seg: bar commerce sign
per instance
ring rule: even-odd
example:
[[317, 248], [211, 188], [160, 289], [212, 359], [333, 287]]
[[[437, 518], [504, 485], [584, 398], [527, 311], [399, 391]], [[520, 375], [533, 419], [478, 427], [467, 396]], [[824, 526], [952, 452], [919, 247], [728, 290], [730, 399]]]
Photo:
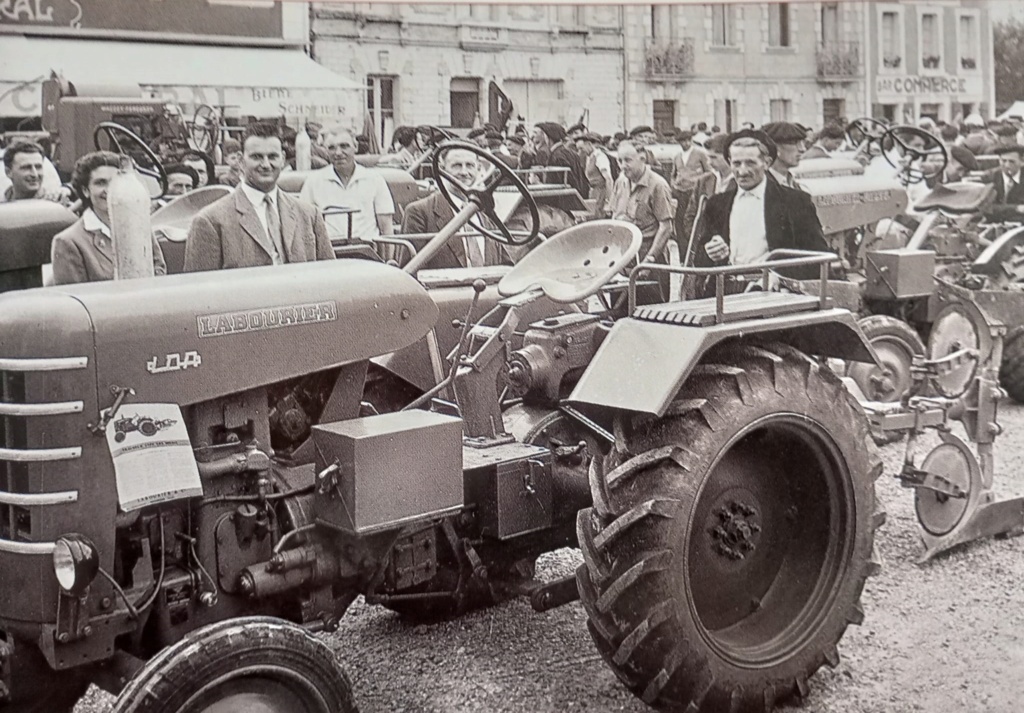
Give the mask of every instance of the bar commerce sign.
[[877, 76], [875, 80], [875, 91], [878, 96], [908, 97], [960, 97], [981, 95], [983, 91], [982, 83], [980, 77], [964, 77], [945, 75], [899, 75], [895, 76]]

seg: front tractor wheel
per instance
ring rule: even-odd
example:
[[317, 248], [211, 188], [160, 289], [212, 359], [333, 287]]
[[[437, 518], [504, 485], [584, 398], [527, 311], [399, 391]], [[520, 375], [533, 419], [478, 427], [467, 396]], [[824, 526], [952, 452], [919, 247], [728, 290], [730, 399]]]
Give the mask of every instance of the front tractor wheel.
[[328, 646], [298, 627], [283, 620], [265, 617], [247, 617], [228, 620], [197, 630], [151, 659], [132, 679], [115, 702], [112, 713], [353, 713], [357, 711], [349, 681]]
[[858, 320], [864, 334], [878, 354], [881, 365], [852, 362], [848, 368], [848, 373], [868, 400], [888, 403], [898, 402], [913, 384], [911, 367], [915, 356], [924, 356], [926, 352], [925, 345], [915, 330], [905, 322], [885, 315], [877, 315]]
[[776, 701], [792, 694], [806, 695], [808, 678], [824, 663], [838, 664], [837, 644], [848, 624], [861, 622], [860, 596], [866, 577], [878, 567], [872, 561], [874, 530], [884, 517], [875, 513], [874, 481], [882, 470], [868, 443], [867, 422], [837, 376], [786, 345], [724, 349], [696, 368], [667, 414], [658, 421], [619, 418], [616, 449], [591, 471], [594, 507], [580, 512], [577, 531], [585, 562], [576, 573], [592, 636], [607, 663], [635, 694], [657, 709], [706, 713], [771, 711]]

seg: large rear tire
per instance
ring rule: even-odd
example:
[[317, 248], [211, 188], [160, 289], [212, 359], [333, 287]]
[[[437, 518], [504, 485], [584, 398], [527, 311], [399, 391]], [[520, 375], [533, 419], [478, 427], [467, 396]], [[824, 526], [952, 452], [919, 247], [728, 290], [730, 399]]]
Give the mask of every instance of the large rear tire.
[[872, 559], [874, 530], [885, 518], [875, 511], [874, 482], [882, 468], [869, 445], [867, 424], [856, 402], [835, 375], [786, 345], [733, 347], [718, 352], [696, 368], [667, 414], [657, 421], [619, 417], [615, 450], [592, 469], [591, 487], [595, 505], [578, 516], [578, 533], [584, 561], [576, 574], [591, 633], [606, 662], [635, 694], [657, 709], [697, 713], [771, 711], [776, 701], [794, 693], [807, 694], [807, 679], [824, 663], [838, 664], [837, 644], [849, 623], [861, 623], [860, 595], [866, 578], [878, 568]]
[[1016, 327], [1009, 330], [1004, 339], [999, 379], [1001, 386], [1006, 390], [1010, 397], [1019, 403], [1024, 403], [1024, 327]]
[[357, 711], [349, 681], [329, 647], [299, 627], [282, 620], [266, 617], [245, 617], [225, 621], [199, 629], [158, 654], [141, 669], [117, 698], [111, 713], [308, 713], [353, 713]]

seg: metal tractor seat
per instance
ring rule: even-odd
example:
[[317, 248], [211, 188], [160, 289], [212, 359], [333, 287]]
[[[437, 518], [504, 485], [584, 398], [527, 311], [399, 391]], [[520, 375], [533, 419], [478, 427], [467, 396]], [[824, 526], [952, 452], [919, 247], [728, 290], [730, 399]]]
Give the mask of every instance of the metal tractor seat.
[[961, 182], [947, 185], [939, 184], [913, 207], [920, 212], [936, 209], [948, 214], [958, 215], [978, 212], [994, 193], [995, 189], [991, 184], [984, 184], [969, 182]]
[[578, 302], [595, 294], [634, 260], [641, 246], [642, 234], [635, 225], [615, 220], [597, 220], [571, 227], [542, 243], [525, 256], [499, 281], [498, 290], [502, 296], [516, 295], [531, 289], [539, 289], [554, 302], [566, 304]]

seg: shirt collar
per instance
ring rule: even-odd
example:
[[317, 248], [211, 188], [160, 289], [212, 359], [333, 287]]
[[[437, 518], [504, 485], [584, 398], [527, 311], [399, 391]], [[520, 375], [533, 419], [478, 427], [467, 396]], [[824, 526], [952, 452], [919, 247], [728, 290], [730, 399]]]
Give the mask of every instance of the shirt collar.
[[768, 180], [766, 176], [759, 184], [749, 191], [742, 188], [738, 188], [738, 195], [750, 194], [763, 201]]
[[636, 186], [648, 186], [650, 182], [652, 172], [649, 166], [645, 166], [644, 170], [640, 177], [632, 183]]
[[269, 195], [271, 199], [272, 204], [276, 206], [278, 201], [278, 187], [275, 185], [273, 189], [267, 194], [262, 191], [249, 185], [243, 179], [239, 184], [242, 191], [254, 206], [262, 206], [265, 196]]
[[109, 227], [105, 224], [102, 221], [92, 208], [87, 208], [82, 215], [83, 222], [83, 226], [87, 231], [92, 233], [99, 232], [107, 237], [112, 239], [112, 235]]
[[1011, 176], [1007, 176], [1004, 172], [1004, 181], [1007, 179], [1011, 179], [1015, 184], [1020, 184], [1021, 180], [1021, 173], [1019, 170], [1015, 175]]
[[[329, 179], [341, 186], [345, 187], [345, 183], [344, 183], [333, 165], [329, 165], [324, 168], [328, 173]], [[348, 181], [347, 185], [351, 186], [355, 182], [361, 177], [365, 170], [362, 165], [356, 162], [353, 172]]]

